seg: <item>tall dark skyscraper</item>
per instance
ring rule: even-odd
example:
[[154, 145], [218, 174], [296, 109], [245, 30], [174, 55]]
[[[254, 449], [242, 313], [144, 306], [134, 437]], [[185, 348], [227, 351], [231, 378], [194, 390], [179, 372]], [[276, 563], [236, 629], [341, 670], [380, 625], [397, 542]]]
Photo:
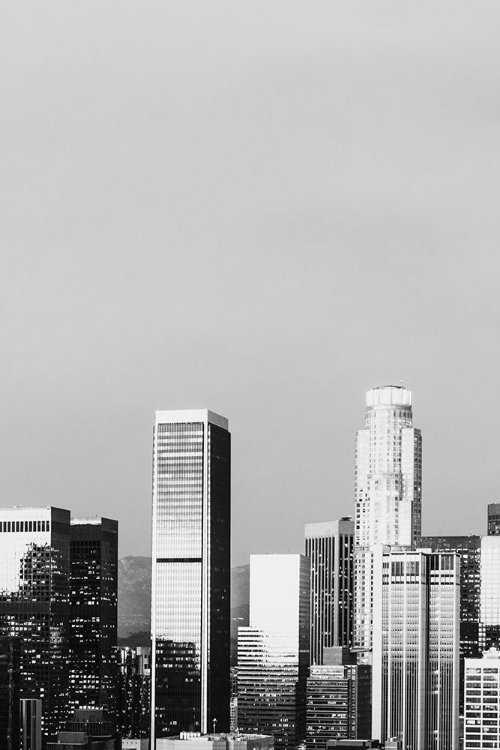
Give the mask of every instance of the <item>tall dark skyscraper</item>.
[[207, 732], [216, 718], [218, 730], [229, 731], [230, 677], [230, 437], [227, 419], [206, 410], [189, 411], [160, 411], [156, 413], [153, 454], [152, 582], [151, 740], [185, 731]]
[[19, 648], [20, 679], [19, 684], [20, 697], [26, 699], [41, 699], [43, 720], [42, 729], [45, 737], [55, 734], [65, 721], [68, 704], [68, 678], [70, 605], [70, 515], [68, 511], [50, 507], [24, 508], [0, 508], [0, 637], [4, 643], [7, 638], [15, 638]]
[[310, 652], [310, 664], [321, 665], [323, 661], [323, 649], [335, 646], [350, 646], [352, 642], [354, 567], [353, 561], [354, 525], [350, 518], [343, 518], [337, 521], [307, 524], [305, 528], [305, 554], [311, 559]]
[[70, 666], [70, 706], [73, 711], [80, 707], [106, 709], [111, 716], [116, 712], [117, 672], [114, 655], [117, 637], [117, 579], [118, 557], [118, 521], [102, 518], [72, 518], [71, 523], [71, 540], [70, 553], [71, 557], [70, 632], [71, 657]]

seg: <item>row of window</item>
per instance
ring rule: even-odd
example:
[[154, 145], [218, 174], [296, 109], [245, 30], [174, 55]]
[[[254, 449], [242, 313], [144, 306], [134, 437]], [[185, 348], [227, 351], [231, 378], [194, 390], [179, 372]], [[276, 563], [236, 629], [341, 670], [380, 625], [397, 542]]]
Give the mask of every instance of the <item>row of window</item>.
[[46, 532], [50, 531], [50, 522], [43, 520], [33, 521], [0, 521], [0, 532], [6, 533], [19, 532]]

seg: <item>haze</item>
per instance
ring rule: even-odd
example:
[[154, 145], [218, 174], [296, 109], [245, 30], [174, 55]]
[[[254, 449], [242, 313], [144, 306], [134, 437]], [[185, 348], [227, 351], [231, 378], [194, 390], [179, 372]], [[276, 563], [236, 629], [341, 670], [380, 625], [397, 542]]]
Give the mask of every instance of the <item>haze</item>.
[[151, 435], [155, 409], [208, 408], [228, 417], [233, 439], [233, 565], [246, 563], [249, 553], [303, 551], [303, 524], [353, 513], [354, 435], [364, 425], [364, 392], [374, 385], [402, 382], [413, 391], [414, 423], [424, 433], [423, 533], [486, 533], [486, 503], [498, 500], [499, 411], [499, 227], [500, 5], [496, 2], [217, 2], [46, 2], [3, 4], [0, 27], [1, 132], [0, 215], [2, 270], [0, 282], [1, 352], [0, 496], [2, 505], [59, 505], [77, 515], [102, 515], [120, 520], [120, 556], [150, 554]]

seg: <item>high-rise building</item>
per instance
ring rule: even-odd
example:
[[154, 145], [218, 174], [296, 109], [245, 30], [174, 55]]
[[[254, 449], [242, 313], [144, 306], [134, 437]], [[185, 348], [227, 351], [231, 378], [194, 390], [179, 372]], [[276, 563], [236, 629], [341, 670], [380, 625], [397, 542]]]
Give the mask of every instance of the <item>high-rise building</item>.
[[305, 701], [309, 654], [310, 562], [305, 556], [290, 554], [286, 555], [250, 555], [250, 626], [238, 628], [238, 725], [240, 730], [274, 735], [276, 747], [294, 748], [305, 739]]
[[377, 544], [411, 547], [418, 543], [421, 532], [422, 443], [420, 431], [413, 427], [411, 391], [399, 386], [384, 386], [372, 389], [366, 393], [365, 428], [357, 431], [355, 465], [355, 612], [354, 646], [367, 655], [372, 648], [372, 548]]
[[151, 647], [137, 647], [116, 647], [116, 657], [118, 665], [118, 705], [117, 709], [118, 729], [124, 738], [148, 738], [150, 730], [150, 671]]
[[500, 503], [489, 503], [487, 511], [487, 534], [491, 536], [494, 535], [500, 535]]
[[70, 515], [68, 511], [49, 507], [9, 507], [0, 509], [0, 638], [16, 638], [19, 646], [20, 680], [20, 698], [27, 700], [41, 700], [41, 727], [45, 738], [56, 733], [65, 719], [68, 706], [68, 669], [69, 655], [70, 591]]
[[500, 747], [500, 652], [496, 649], [490, 649], [483, 654], [483, 659], [465, 659], [465, 701], [464, 724], [464, 750], [483, 750]]
[[4, 750], [19, 750], [19, 718], [20, 682], [21, 678], [20, 669], [20, 642], [18, 638], [10, 636], [2, 636], [0, 640], [0, 747]]
[[421, 538], [421, 547], [430, 549], [434, 552], [454, 552], [460, 555], [460, 677], [459, 681], [460, 695], [459, 706], [460, 714], [463, 714], [464, 700], [464, 667], [466, 658], [479, 658], [481, 652], [480, 645], [480, 604], [481, 576], [480, 572], [481, 550], [481, 537], [473, 535], [467, 536], [426, 536]]
[[423, 550], [407, 550], [384, 548], [380, 545], [374, 552], [373, 623], [374, 627], [372, 661], [373, 687], [372, 691], [373, 713], [372, 736], [383, 741], [394, 737], [402, 739], [402, 747], [406, 750], [454, 750], [458, 747], [459, 622], [460, 608], [460, 585], [459, 556], [455, 553], [430, 553]]
[[479, 635], [480, 651], [485, 651], [493, 647], [500, 647], [500, 536], [493, 535], [481, 537], [481, 549], [480, 572], [481, 579], [480, 590], [480, 631]]
[[230, 437], [227, 419], [206, 410], [189, 411], [160, 411], [156, 413], [153, 455], [152, 584], [151, 741], [184, 731], [208, 732], [216, 719], [218, 730], [229, 731], [230, 675]]
[[371, 668], [367, 665], [357, 665], [355, 656], [347, 648], [333, 647], [324, 649], [324, 660], [322, 665], [312, 665], [307, 682], [306, 711], [306, 750], [325, 750], [328, 741], [340, 738], [366, 738], [371, 736]]
[[354, 525], [350, 518], [343, 518], [338, 521], [306, 524], [305, 529], [305, 553], [311, 560], [310, 648], [310, 663], [316, 665], [323, 664], [323, 649], [337, 646], [350, 646], [352, 642], [354, 569], [353, 560]]
[[70, 569], [71, 590], [70, 597], [70, 638], [71, 650], [70, 673], [70, 707], [74, 710], [80, 707], [89, 708], [101, 708], [108, 711], [110, 716], [116, 713], [117, 674], [114, 654], [117, 638], [117, 580], [118, 558], [118, 522], [105, 518], [71, 518]]

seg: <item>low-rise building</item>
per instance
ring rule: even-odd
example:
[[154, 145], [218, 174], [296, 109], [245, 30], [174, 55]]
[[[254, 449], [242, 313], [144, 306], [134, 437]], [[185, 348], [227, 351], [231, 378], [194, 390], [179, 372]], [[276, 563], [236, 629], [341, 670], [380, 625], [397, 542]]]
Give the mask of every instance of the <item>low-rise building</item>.
[[156, 740], [156, 750], [271, 750], [274, 746], [274, 738], [269, 735], [240, 733], [203, 735], [195, 732], [181, 732], [180, 735]]

